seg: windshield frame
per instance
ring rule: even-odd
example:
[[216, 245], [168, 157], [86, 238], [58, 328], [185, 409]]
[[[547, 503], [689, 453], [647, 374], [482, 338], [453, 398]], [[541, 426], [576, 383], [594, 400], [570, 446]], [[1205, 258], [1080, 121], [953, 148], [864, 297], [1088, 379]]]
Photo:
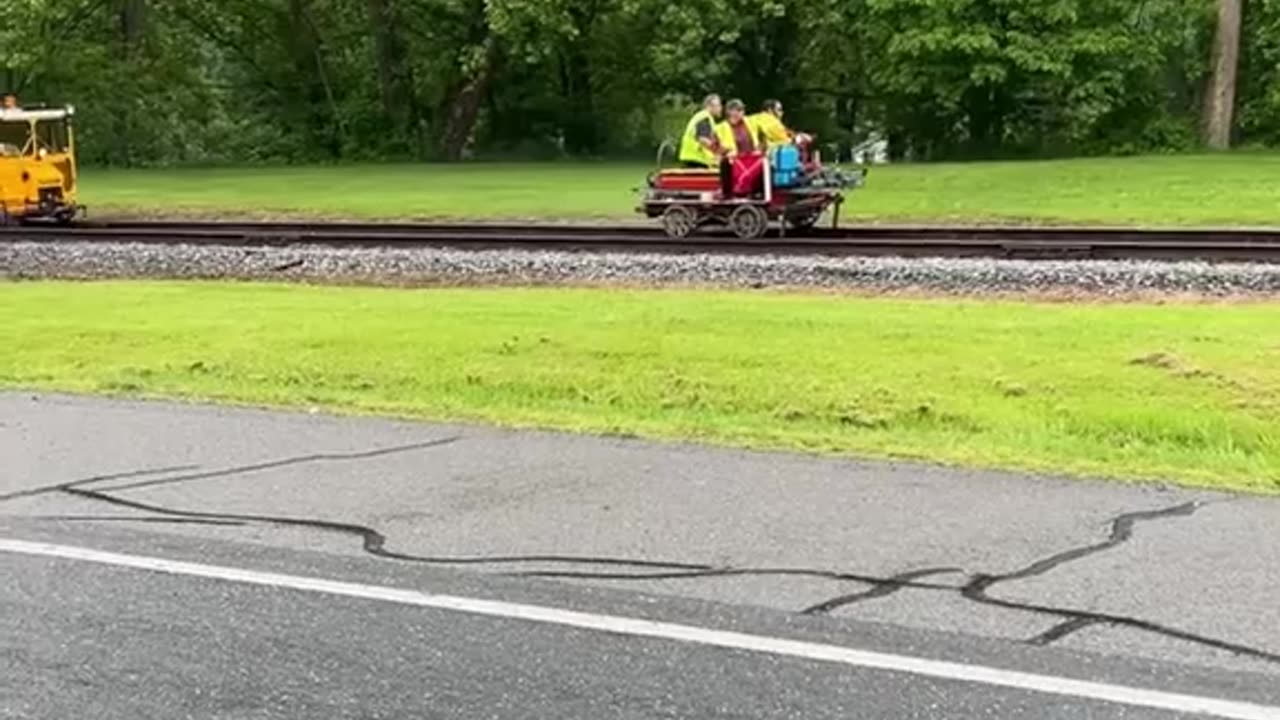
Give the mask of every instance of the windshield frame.
[[[32, 154], [38, 154], [42, 149], [53, 155], [64, 155], [70, 152], [71, 144], [71, 124], [69, 116], [62, 118], [33, 119], [30, 135], [30, 140], [33, 145]], [[44, 136], [47, 129], [48, 137]]]
[[[47, 155], [65, 155], [71, 153], [72, 141], [70, 118], [34, 118], [12, 119], [0, 118], [0, 128], [10, 129], [10, 133], [0, 132], [0, 144], [17, 149], [17, 154], [10, 153], [0, 154], [0, 158], [25, 157], [39, 157], [42, 151]], [[14, 128], [19, 126], [23, 127], [21, 139]], [[7, 134], [11, 134], [7, 142], [4, 138]], [[20, 139], [22, 143], [13, 142]]]
[[[0, 119], [0, 144], [17, 149], [17, 154], [8, 153], [0, 154], [0, 158], [24, 157], [33, 154], [32, 141], [35, 132], [31, 120], [6, 120]], [[16, 128], [23, 127], [21, 139], [17, 136]], [[20, 143], [11, 141], [20, 139]], [[12, 137], [8, 136], [12, 130]]]

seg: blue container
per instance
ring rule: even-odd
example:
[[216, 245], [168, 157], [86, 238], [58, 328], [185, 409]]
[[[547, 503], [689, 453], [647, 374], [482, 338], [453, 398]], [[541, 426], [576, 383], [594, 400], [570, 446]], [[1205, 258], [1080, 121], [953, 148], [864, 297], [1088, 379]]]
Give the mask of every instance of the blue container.
[[772, 181], [774, 186], [782, 188], [791, 187], [798, 183], [802, 170], [799, 149], [792, 145], [784, 145], [774, 149], [771, 153]]

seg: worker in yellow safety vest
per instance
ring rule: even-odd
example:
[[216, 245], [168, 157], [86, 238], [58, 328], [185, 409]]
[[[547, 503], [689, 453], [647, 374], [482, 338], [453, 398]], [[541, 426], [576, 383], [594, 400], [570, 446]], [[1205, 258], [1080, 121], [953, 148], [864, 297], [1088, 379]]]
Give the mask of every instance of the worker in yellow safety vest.
[[745, 112], [745, 105], [740, 99], [732, 99], [725, 104], [725, 120], [717, 127], [721, 146], [726, 149], [721, 165], [722, 196], [727, 197], [751, 194], [752, 190], [748, 189], [757, 185], [763, 171], [763, 160], [760, 155], [766, 147], [756, 128], [748, 119]]
[[712, 93], [705, 98], [701, 109], [692, 116], [687, 125], [681, 140], [678, 159], [687, 168], [713, 168], [717, 167], [724, 152], [718, 131], [717, 125], [722, 113], [722, 104], [720, 96]]
[[790, 143], [794, 141], [804, 143], [810, 140], [809, 136], [802, 133], [796, 133], [786, 127], [782, 121], [783, 109], [782, 103], [777, 100], [771, 99], [764, 102], [762, 111], [749, 116], [748, 121], [751, 125], [757, 137], [769, 148]]
[[717, 128], [721, 146], [730, 160], [738, 155], [749, 154], [763, 149], [758, 129], [749, 120], [745, 114], [745, 105], [741, 100], [732, 99], [725, 106], [726, 118]]

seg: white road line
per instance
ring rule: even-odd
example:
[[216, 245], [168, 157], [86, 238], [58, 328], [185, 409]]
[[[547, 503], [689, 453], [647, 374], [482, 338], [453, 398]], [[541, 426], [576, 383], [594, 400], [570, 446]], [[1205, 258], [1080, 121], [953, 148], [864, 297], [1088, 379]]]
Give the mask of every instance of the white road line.
[[481, 599], [425, 593], [410, 590], [115, 553], [77, 547], [0, 538], [0, 552], [75, 560], [184, 576], [197, 577], [386, 602], [479, 615], [572, 627], [628, 636], [654, 638], [736, 650], [743, 650], [901, 673], [1157, 709], [1244, 720], [1280, 720], [1280, 707], [1173, 693], [910, 656], [862, 650], [847, 647], [710, 629], [678, 624]]

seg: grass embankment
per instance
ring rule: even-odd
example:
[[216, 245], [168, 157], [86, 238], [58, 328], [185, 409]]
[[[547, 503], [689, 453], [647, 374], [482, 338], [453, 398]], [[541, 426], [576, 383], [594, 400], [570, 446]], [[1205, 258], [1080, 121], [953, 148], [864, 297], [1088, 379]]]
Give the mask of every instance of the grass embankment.
[[[98, 215], [276, 215], [402, 218], [639, 218], [633, 211], [637, 192], [651, 168], [643, 164], [567, 163], [533, 164], [389, 165], [239, 169], [131, 170], [86, 170], [83, 199]], [[1174, 225], [1280, 225], [1280, 154], [1240, 153], [1217, 155], [1082, 159], [1057, 161], [885, 166], [874, 168], [866, 188], [855, 193], [845, 216], [858, 221], [1012, 222]]]
[[757, 447], [806, 449], [1129, 478], [1155, 478], [1216, 487], [1280, 492], [1280, 307], [1273, 305], [1094, 305], [858, 299], [850, 297], [719, 292], [534, 289], [415, 290], [180, 283], [0, 283], [0, 386], [200, 398], [568, 429], [696, 439]]

